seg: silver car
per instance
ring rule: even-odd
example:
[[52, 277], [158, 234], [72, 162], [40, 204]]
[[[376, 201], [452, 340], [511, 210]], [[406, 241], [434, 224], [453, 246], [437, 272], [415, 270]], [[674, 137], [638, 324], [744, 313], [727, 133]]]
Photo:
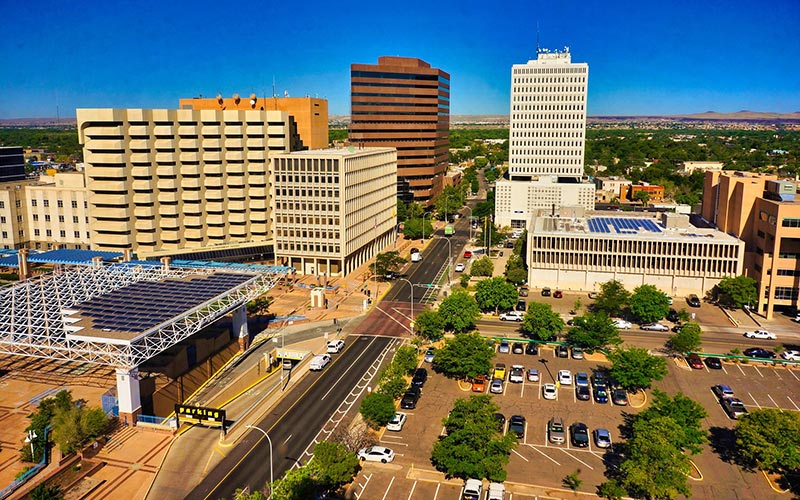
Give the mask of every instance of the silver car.
[[550, 442], [557, 444], [561, 444], [565, 442], [565, 437], [566, 435], [563, 420], [559, 417], [552, 417], [548, 423], [548, 434]]
[[490, 386], [490, 392], [494, 394], [502, 394], [503, 392], [503, 380], [495, 378], [491, 381]]

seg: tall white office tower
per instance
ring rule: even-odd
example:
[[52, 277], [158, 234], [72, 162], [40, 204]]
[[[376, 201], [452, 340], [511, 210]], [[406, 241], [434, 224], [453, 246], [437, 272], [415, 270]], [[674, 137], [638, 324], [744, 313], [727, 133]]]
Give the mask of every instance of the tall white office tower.
[[531, 60], [524, 64], [515, 64], [512, 68], [509, 159], [509, 174], [511, 180], [521, 180], [544, 175], [553, 175], [561, 177], [581, 177], [584, 172], [584, 154], [588, 68], [588, 63], [572, 63], [569, 48], [554, 52], [540, 50], [536, 60]]

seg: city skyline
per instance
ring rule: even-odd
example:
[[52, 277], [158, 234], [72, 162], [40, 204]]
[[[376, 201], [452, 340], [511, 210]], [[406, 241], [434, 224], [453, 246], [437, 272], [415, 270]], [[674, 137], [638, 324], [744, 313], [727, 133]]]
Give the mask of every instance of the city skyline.
[[329, 100], [329, 115], [350, 115], [350, 64], [395, 55], [420, 58], [452, 74], [451, 114], [509, 114], [510, 67], [536, 58], [537, 30], [540, 47], [554, 50], [570, 46], [573, 61], [591, 65], [587, 110], [589, 115], [645, 115], [751, 111], [788, 113], [800, 111], [800, 42], [794, 33], [800, 22], [800, 4], [792, 0], [770, 1], [769, 8], [753, 9], [746, 2], [672, 2], [668, 8], [621, 2], [590, 2], [579, 7], [566, 2], [496, 3], [490, 8], [476, 2], [445, 2], [434, 5], [411, 1], [401, 8], [355, 2], [333, 9], [316, 0], [302, 4], [237, 5], [237, 10], [223, 10], [209, 2], [177, 2], [159, 6], [157, 15], [141, 4], [83, 2], [80, 9], [61, 1], [40, 2], [34, 11], [20, 3], [8, 4], [0, 50], [6, 68], [0, 75], [0, 118], [75, 117], [75, 108], [96, 107], [147, 108], [177, 108], [179, 98], [255, 93], [264, 96], [279, 95], [322, 97]]

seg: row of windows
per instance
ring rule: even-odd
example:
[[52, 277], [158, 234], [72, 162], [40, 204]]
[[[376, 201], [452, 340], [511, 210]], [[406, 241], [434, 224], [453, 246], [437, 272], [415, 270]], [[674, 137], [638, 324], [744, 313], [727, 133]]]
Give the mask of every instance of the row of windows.
[[800, 218], [784, 218], [782, 221], [782, 227], [799, 228], [800, 228]]
[[557, 150], [527, 149], [512, 149], [509, 154], [516, 156], [528, 156], [547, 157], [570, 156], [583, 156], [583, 152], [579, 149], [575, 150], [565, 150], [561, 149]]
[[325, 183], [338, 185], [339, 181], [339, 175], [332, 176], [308, 175], [303, 174], [299, 175], [285, 174], [276, 175], [276, 186], [278, 182], [296, 182], [305, 184], [312, 182], [316, 184]]
[[441, 99], [442, 100], [449, 101], [449, 96], [445, 95], [412, 94], [385, 93], [352, 92], [350, 97], [377, 97], [400, 98], [422, 99], [433, 100]]
[[680, 275], [731, 276], [739, 273], [737, 262], [733, 260], [707, 259], [697, 259], [692, 256], [684, 256], [670, 255], [666, 256], [644, 255], [629, 255], [556, 251], [547, 251], [533, 250], [531, 257], [531, 266], [547, 268], [563, 269], [567, 266], [584, 269], [605, 270], [630, 270], [652, 274], [664, 274], [668, 272]]
[[276, 236], [292, 238], [311, 238], [315, 240], [320, 240], [324, 239], [328, 240], [333, 239], [338, 240], [340, 237], [340, 231], [311, 230], [307, 229], [294, 229], [276, 228]]
[[278, 250], [289, 251], [295, 251], [325, 253], [334, 253], [336, 254], [340, 253], [340, 246], [338, 245], [315, 244], [287, 242], [288, 243], [281, 242], [277, 242]]
[[654, 256], [688, 256], [692, 258], [710, 258], [737, 259], [739, 255], [739, 245], [666, 241], [626, 239], [592, 238], [581, 238], [537, 236], [534, 241], [533, 249], [573, 250], [602, 253], [636, 254]]
[[276, 224], [307, 225], [316, 225], [339, 226], [340, 222], [340, 217], [327, 217], [285, 214], [275, 216]]
[[[570, 93], [571, 91], [566, 87], [540, 88], [524, 87], [513, 89], [512, 94], [514, 96], [513, 100], [518, 102], [527, 101], [552, 101], [561, 102], [572, 101], [585, 102], [585, 92], [574, 91], [576, 93]], [[531, 99], [524, 99], [528, 97]]]
[[[66, 230], [60, 230], [58, 235], [62, 238], [66, 238]], [[73, 231], [73, 238], [80, 238], [80, 231]], [[40, 236], [40, 229], [34, 229], [34, 234], [35, 238]], [[46, 231], [46, 237], [52, 237], [52, 230], [48, 229]], [[3, 230], [3, 238], [7, 238], [7, 233]], [[86, 231], [86, 239], [90, 238], [90, 233]]]
[[777, 271], [777, 275], [780, 276], [791, 276], [795, 277], [800, 276], [800, 270], [790, 269], [778, 269]]
[[276, 189], [276, 196], [289, 196], [310, 197], [312, 196], [318, 198], [339, 198], [339, 190], [337, 190], [301, 189], [285, 188]]
[[439, 112], [408, 112], [394, 111], [390, 112], [384, 111], [357, 111], [354, 109], [351, 113], [351, 115], [360, 116], [374, 115], [377, 116], [449, 116], [449, 113]]
[[303, 210], [301, 211], [312, 210], [321, 211], [338, 212], [340, 208], [339, 203], [331, 204], [327, 204], [286, 201], [275, 201], [276, 209], [279, 210]]
[[529, 131], [515, 130], [511, 132], [512, 141], [516, 140], [513, 138], [565, 138], [570, 137], [583, 138], [584, 134], [583, 130], [575, 131], [560, 131], [556, 132], [552, 131]]
[[[58, 220], [61, 224], [65, 222], [65, 215], [58, 215]], [[32, 216], [34, 222], [39, 222], [39, 214], [33, 214]], [[51, 217], [49, 214], [45, 214], [44, 218], [45, 222], [51, 222]], [[72, 223], [79, 223], [79, 216], [72, 216]], [[90, 218], [86, 217], [84, 222], [88, 223]], [[5, 217], [2, 217], [0, 222], [5, 222]]]
[[[438, 75], [413, 74], [405, 73], [397, 73], [382, 71], [351, 71], [351, 78], [367, 78], [390, 79], [408, 80], [431, 81], [436, 81], [441, 84], [446, 85], [450, 85], [450, 80], [442, 76]], [[357, 84], [361, 84], [359, 81]]]
[[[50, 200], [45, 198], [42, 202], [42, 207], [50, 207]], [[31, 199], [31, 206], [34, 207], [38, 206], [38, 199]], [[57, 208], [63, 208], [64, 204], [63, 200], [57, 200]], [[72, 200], [71, 203], [72, 208], [78, 208], [78, 203], [76, 200]], [[88, 204], [85, 200], [83, 209], [88, 207]], [[0, 202], [0, 208], [4, 208], [2, 202]], [[20, 205], [18, 200], [17, 205], [19, 209]]]
[[520, 147], [582, 147], [584, 143], [581, 141], [514, 141], [510, 147], [518, 152]]
[[531, 68], [514, 68], [514, 73], [519, 74], [531, 74], [535, 75], [552, 74], [562, 75], [567, 74], [585, 74], [588, 69], [587, 67], [573, 66], [568, 67], [550, 68], [541, 68], [537, 67]]
[[[780, 300], [797, 300], [800, 296], [800, 288], [786, 287], [775, 287], [775, 299]], [[769, 287], [765, 288], [764, 298], [768, 298], [769, 292]]]
[[[21, 200], [18, 199], [14, 201], [17, 208], [21, 208]], [[5, 207], [5, 203], [4, 201], [0, 201], [0, 209], [4, 209]]]

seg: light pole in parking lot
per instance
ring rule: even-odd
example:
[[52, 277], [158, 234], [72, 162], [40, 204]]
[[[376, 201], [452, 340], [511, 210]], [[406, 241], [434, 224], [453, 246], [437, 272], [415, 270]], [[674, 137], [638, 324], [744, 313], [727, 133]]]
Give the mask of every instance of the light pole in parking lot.
[[273, 475], [273, 451], [272, 444], [271, 440], [266, 431], [265, 431], [259, 427], [251, 425], [245, 425], [246, 428], [254, 429], [260, 431], [266, 438], [269, 444], [270, 450], [270, 497], [272, 493]]
[[407, 283], [408, 283], [411, 293], [411, 332], [413, 335], [414, 331], [414, 303], [413, 288], [414, 286], [412, 282], [407, 279], [403, 278], [397, 278]]

